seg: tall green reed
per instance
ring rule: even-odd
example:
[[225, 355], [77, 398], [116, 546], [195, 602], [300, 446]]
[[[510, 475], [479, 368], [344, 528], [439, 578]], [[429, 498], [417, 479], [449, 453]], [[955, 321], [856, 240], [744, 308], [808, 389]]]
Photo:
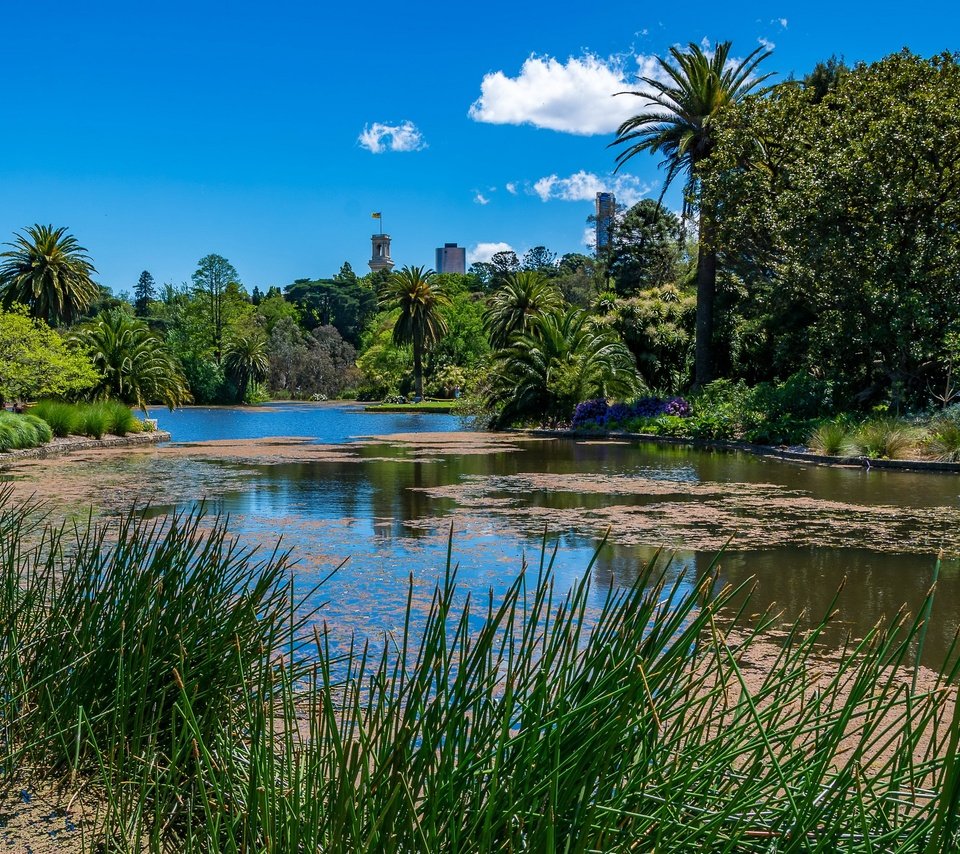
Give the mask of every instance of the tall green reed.
[[805, 630], [797, 623], [772, 641], [770, 615], [749, 618], [749, 590], [720, 585], [718, 567], [695, 579], [654, 559], [630, 588], [593, 589], [590, 567], [571, 589], [560, 589], [546, 548], [538, 568], [523, 567], [503, 595], [476, 598], [459, 590], [452, 554], [425, 612], [417, 603], [412, 577], [403, 627], [381, 639], [356, 639], [343, 648], [334, 632], [316, 624], [308, 649], [303, 636], [312, 615], [292, 593], [286, 556], [277, 552], [259, 561], [228, 538], [226, 524], [189, 513], [151, 521], [133, 512], [115, 526], [39, 527], [32, 508], [9, 508], [0, 515], [0, 558], [5, 580], [0, 596], [0, 696], [8, 772], [28, 761], [54, 775], [72, 771], [103, 793], [101, 842], [114, 851], [278, 852], [899, 851], [956, 850], [960, 719], [951, 714], [957, 674], [955, 649], [938, 675], [911, 684], [928, 608], [914, 621], [903, 615], [825, 658], [820, 645], [830, 617]]
[[[224, 519], [206, 519], [200, 510], [151, 520], [135, 509], [113, 523], [60, 526], [46, 524], [33, 507], [7, 506], [0, 513], [0, 695], [7, 772], [28, 765], [45, 769], [45, 775], [97, 780], [105, 796], [104, 834], [134, 851], [147, 840], [157, 845], [196, 819], [188, 807], [196, 782], [189, 757], [197, 745], [183, 737], [183, 721], [176, 709], [183, 695], [188, 697], [198, 737], [205, 742], [235, 731], [232, 709], [252, 687], [251, 669], [237, 662], [262, 662], [268, 668], [281, 641], [289, 647], [310, 617], [293, 595], [287, 554], [276, 550], [261, 559], [228, 535]], [[259, 686], [270, 691], [269, 679]]]

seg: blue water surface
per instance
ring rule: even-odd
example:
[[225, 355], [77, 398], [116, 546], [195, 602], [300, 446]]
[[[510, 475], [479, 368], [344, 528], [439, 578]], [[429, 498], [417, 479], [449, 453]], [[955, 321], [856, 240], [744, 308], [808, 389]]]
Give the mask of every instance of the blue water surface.
[[398, 433], [459, 431], [470, 428], [473, 419], [438, 413], [380, 413], [366, 412], [362, 404], [342, 403], [302, 403], [278, 402], [252, 407], [188, 407], [175, 410], [152, 410], [151, 415], [157, 419], [159, 428], [170, 432], [175, 442], [254, 439], [273, 437], [294, 437], [307, 438], [321, 444], [339, 444], [363, 437]]

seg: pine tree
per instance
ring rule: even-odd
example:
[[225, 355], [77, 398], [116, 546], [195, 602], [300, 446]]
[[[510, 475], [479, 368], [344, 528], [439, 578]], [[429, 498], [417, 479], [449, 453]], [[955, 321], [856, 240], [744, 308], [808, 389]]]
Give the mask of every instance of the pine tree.
[[137, 283], [134, 289], [134, 304], [136, 314], [141, 316], [146, 314], [150, 302], [155, 300], [157, 296], [154, 279], [148, 271], [144, 270], [141, 274]]

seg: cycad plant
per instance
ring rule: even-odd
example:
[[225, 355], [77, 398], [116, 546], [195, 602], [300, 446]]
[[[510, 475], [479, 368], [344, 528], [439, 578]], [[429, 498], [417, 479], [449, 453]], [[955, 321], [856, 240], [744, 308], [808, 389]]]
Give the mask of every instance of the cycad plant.
[[32, 315], [42, 319], [52, 326], [72, 322], [98, 297], [100, 290], [90, 277], [96, 272], [85, 249], [64, 227], [56, 228], [37, 224], [26, 228], [12, 243], [6, 244], [12, 248], [0, 254], [0, 298], [6, 308], [18, 303], [28, 306]]
[[539, 271], [524, 270], [508, 274], [503, 286], [491, 296], [485, 320], [485, 325], [490, 338], [491, 346], [496, 349], [506, 347], [514, 334], [525, 333], [535, 317], [560, 310], [563, 302], [562, 296], [555, 286]]
[[100, 381], [92, 390], [93, 396], [105, 399], [114, 398], [146, 410], [148, 403], [159, 402], [173, 408], [190, 400], [190, 394], [180, 364], [161, 339], [143, 322], [118, 309], [102, 315], [75, 333], [75, 340], [86, 348], [94, 365], [102, 375]]
[[491, 380], [490, 403], [501, 408], [499, 422], [505, 425], [524, 418], [544, 418], [557, 422], [570, 418], [576, 404], [583, 400], [602, 397], [628, 399], [640, 389], [640, 383], [633, 357], [615, 332], [598, 324], [586, 313], [578, 309], [571, 309], [563, 313], [555, 312], [533, 317], [525, 334], [516, 335], [510, 346], [495, 355], [494, 372]]

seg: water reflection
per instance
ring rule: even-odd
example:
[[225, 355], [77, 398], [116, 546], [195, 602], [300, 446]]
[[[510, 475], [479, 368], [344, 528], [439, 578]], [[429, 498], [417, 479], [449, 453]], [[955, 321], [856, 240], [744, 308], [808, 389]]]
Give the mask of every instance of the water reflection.
[[[825, 638], [840, 645], [848, 634], [858, 637], [905, 604], [915, 612], [928, 589], [938, 548], [947, 550], [924, 659], [935, 664], [942, 658], [957, 628], [960, 592], [960, 479], [953, 475], [794, 466], [748, 456], [618, 442], [491, 440], [481, 453], [460, 438], [442, 446], [387, 439], [351, 445], [346, 456], [309, 462], [237, 462], [200, 455], [185, 459], [160, 453], [91, 464], [90, 477], [119, 476], [139, 484], [186, 477], [197, 483], [218, 483], [217, 508], [232, 514], [234, 528], [246, 538], [271, 544], [280, 536], [299, 558], [300, 582], [309, 586], [346, 558], [349, 562], [324, 590], [326, 620], [341, 631], [388, 632], [401, 624], [408, 580], [412, 575], [416, 602], [426, 607], [433, 586], [443, 569], [450, 526], [454, 527], [454, 552], [464, 593], [504, 589], [526, 558], [536, 565], [545, 527], [559, 544], [557, 568], [560, 585], [580, 579], [604, 534], [610, 534], [592, 569], [598, 600], [609, 586], [634, 583], [642, 566], [666, 543], [671, 574], [684, 572], [690, 585], [708, 573], [720, 546], [733, 537], [719, 564], [720, 580], [734, 584], [757, 578], [751, 612], [777, 606], [791, 619], [804, 611], [816, 619], [826, 612], [843, 577], [848, 578], [838, 617]], [[170, 416], [177, 438], [196, 440], [264, 435], [307, 435], [322, 443], [345, 443], [358, 436], [463, 429], [459, 419], [433, 416], [370, 416], [353, 408], [278, 406], [259, 413], [234, 410], [190, 410]]]

